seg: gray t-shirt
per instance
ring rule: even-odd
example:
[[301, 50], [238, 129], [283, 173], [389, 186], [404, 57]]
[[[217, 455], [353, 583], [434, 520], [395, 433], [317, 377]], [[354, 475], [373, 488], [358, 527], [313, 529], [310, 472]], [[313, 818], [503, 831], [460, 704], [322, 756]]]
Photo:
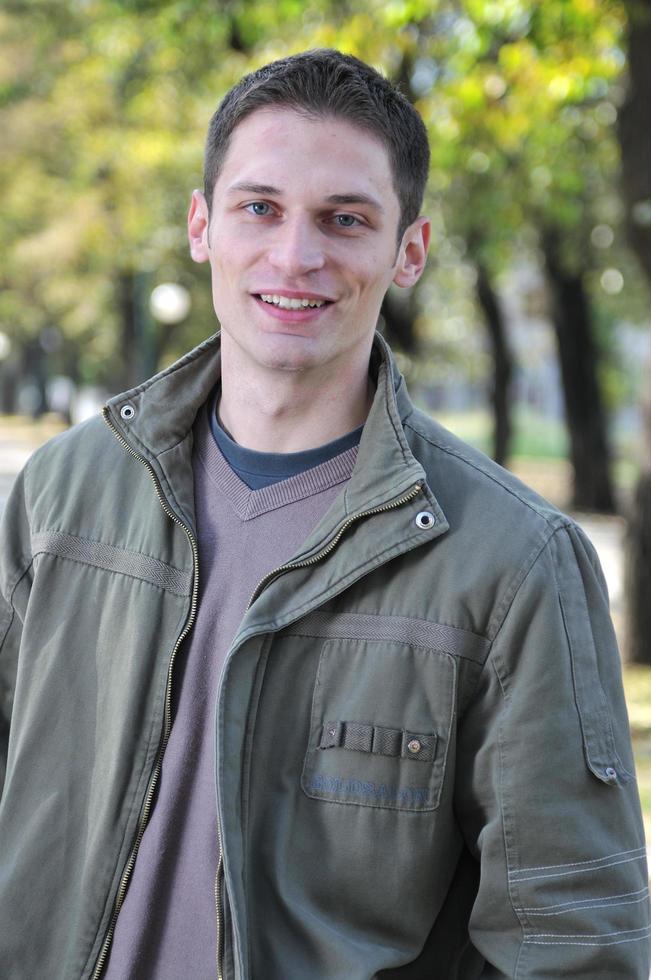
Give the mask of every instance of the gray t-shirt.
[[214, 885], [218, 854], [214, 768], [215, 739], [214, 708], [224, 659], [255, 586], [269, 571], [290, 559], [328, 509], [351, 475], [358, 449], [355, 445], [314, 467], [258, 490], [251, 490], [229, 466], [211, 434], [207, 411], [202, 412], [196, 425], [193, 463], [200, 571], [198, 613], [192, 632], [177, 654], [173, 679], [173, 723], [150, 819], [143, 837], [125, 899], [118, 918], [104, 980], [215, 980], [216, 919]]

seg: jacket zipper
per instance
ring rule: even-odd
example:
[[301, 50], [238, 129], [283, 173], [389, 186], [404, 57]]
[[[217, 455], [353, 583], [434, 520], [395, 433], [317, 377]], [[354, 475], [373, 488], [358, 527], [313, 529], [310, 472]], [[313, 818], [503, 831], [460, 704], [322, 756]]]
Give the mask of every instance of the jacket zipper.
[[271, 581], [286, 571], [311, 566], [332, 552], [339, 542], [344, 533], [355, 523], [361, 519], [397, 508], [415, 498], [422, 491], [423, 483], [417, 483], [406, 495], [387, 504], [355, 514], [343, 523], [334, 537], [323, 550], [311, 558], [301, 561], [280, 566], [269, 573], [258, 583], [245, 610], [248, 611], [255, 600]]
[[[287, 571], [311, 566], [317, 563], [332, 552], [345, 532], [355, 523], [364, 518], [395, 509], [415, 498], [423, 489], [423, 483], [417, 483], [407, 494], [387, 504], [358, 513], [344, 522], [330, 542], [320, 552], [308, 559], [279, 566], [262, 578], [254, 590], [246, 608], [247, 612], [255, 600], [272, 580]], [[222, 836], [218, 812], [217, 827], [219, 850], [219, 859], [215, 882], [215, 898], [217, 929], [217, 979], [223, 980], [223, 913], [221, 897], [221, 884], [223, 876]]]
[[222, 838], [220, 825], [219, 812], [217, 814], [217, 831], [219, 855], [214, 887], [216, 919], [216, 958], [217, 980], [223, 980], [223, 912], [221, 896], [221, 891], [223, 876], [223, 865]]
[[164, 724], [155, 764], [148, 786], [143, 807], [139, 818], [136, 837], [120, 881], [111, 919], [91, 979], [98, 980], [102, 973], [113, 937], [116, 922], [124, 900], [129, 880], [135, 864], [137, 854], [149, 817], [152, 801], [161, 770], [163, 757], [171, 729], [171, 707], [172, 673], [176, 654], [181, 644], [192, 628], [196, 615], [198, 592], [198, 580], [199, 566], [196, 540], [191, 530], [173, 513], [164, 496], [158, 479], [150, 463], [133, 449], [115, 427], [105, 407], [102, 413], [104, 421], [124, 448], [145, 466], [153, 482], [159, 502], [166, 515], [186, 533], [192, 549], [194, 572], [192, 597], [189, 615], [172, 651], [168, 667], [164, 707]]

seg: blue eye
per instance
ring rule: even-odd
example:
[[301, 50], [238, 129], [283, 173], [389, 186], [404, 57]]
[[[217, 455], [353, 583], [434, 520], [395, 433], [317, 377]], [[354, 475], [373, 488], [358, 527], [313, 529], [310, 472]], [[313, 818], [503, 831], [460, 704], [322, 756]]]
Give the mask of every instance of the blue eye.
[[335, 216], [336, 221], [340, 227], [349, 228], [353, 226], [358, 223], [358, 219], [354, 216], [349, 214], [340, 214]]
[[246, 206], [246, 209], [257, 216], [265, 216], [269, 214], [271, 210], [270, 205], [265, 202], [257, 201]]

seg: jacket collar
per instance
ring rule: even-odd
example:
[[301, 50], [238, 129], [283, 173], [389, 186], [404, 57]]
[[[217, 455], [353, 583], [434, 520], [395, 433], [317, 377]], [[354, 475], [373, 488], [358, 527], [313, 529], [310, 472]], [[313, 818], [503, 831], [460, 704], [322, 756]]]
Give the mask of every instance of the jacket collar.
[[[171, 366], [138, 386], [111, 399], [104, 408], [107, 419], [132, 449], [153, 467], [185, 521], [194, 526], [193, 491], [191, 473], [192, 430], [197, 414], [210, 395], [220, 372], [220, 336], [216, 333]], [[377, 370], [377, 391], [363, 431], [356, 465], [345, 493], [344, 516], [374, 507], [402, 494], [417, 483], [425, 485], [425, 471], [411, 451], [402, 424], [414, 410], [402, 376], [386, 341], [376, 332], [372, 353], [372, 367]], [[445, 518], [430, 489], [424, 486], [425, 498], [440, 524], [446, 524]]]

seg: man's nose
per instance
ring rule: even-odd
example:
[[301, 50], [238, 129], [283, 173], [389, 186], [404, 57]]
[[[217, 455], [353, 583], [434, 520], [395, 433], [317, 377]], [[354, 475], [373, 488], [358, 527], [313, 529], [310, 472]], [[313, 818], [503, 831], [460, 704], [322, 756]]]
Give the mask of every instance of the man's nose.
[[276, 229], [276, 236], [268, 256], [271, 265], [288, 276], [296, 277], [321, 269], [325, 262], [320, 230], [308, 218], [298, 217], [293, 219], [288, 219]]

